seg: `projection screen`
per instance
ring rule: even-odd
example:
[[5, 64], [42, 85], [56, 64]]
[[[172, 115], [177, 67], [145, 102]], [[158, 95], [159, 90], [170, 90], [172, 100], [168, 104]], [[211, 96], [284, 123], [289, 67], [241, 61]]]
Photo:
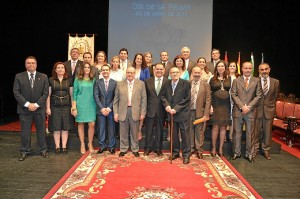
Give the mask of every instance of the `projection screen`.
[[121, 48], [127, 48], [129, 52], [129, 59], [133, 60], [135, 53], [143, 53], [149, 50], [153, 55], [154, 63], [159, 62], [159, 55], [161, 51], [167, 51], [169, 54], [169, 61], [173, 61], [174, 57], [179, 54], [182, 47], [187, 46], [191, 49], [191, 60], [195, 61], [198, 57], [203, 56], [209, 61], [211, 56], [210, 55], [212, 39], [212, 30], [213, 0], [109, 0], [109, 19], [108, 42], [108, 56], [109, 62], [113, 55], [118, 55]]

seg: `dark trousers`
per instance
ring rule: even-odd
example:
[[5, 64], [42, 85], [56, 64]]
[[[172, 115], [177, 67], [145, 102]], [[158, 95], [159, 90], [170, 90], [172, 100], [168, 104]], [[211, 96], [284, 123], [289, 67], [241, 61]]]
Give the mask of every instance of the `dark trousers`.
[[182, 142], [181, 141], [182, 153], [183, 158], [189, 158], [191, 153], [191, 142], [190, 135], [189, 131], [190, 121], [189, 119], [181, 122], [175, 122], [174, 120], [173, 129], [173, 137], [172, 135], [173, 141], [173, 149], [172, 151], [173, 155], [178, 155], [180, 152], [180, 147], [179, 132], [180, 130]]
[[[161, 151], [162, 147], [162, 136], [164, 128], [164, 119], [158, 117], [157, 114], [156, 114], [154, 118], [147, 117], [145, 123], [146, 127], [145, 136], [145, 152], [146, 150], [153, 151], [151, 150], [157, 151]], [[155, 128], [155, 129], [152, 128], [156, 127]]]
[[[98, 123], [97, 121], [98, 126], [97, 131], [99, 144], [101, 149], [105, 149], [107, 147], [111, 149], [115, 148], [116, 139], [115, 136], [115, 124], [113, 116], [113, 112], [110, 112], [110, 114], [108, 116], [98, 115]], [[108, 145], [107, 145], [105, 140], [106, 136], [106, 132], [107, 132], [108, 138]]]
[[31, 130], [32, 122], [34, 122], [36, 130], [38, 149], [38, 151], [42, 152], [47, 151], [46, 139], [45, 134], [45, 114], [43, 111], [42, 113], [36, 112], [38, 113], [20, 114], [19, 116], [21, 124], [21, 146], [20, 151], [22, 154], [26, 154], [30, 153], [31, 149]]

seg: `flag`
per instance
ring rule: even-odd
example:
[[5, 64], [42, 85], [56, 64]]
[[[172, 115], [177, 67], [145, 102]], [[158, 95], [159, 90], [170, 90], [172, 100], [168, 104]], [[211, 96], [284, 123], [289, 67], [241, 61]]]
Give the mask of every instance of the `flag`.
[[264, 63], [264, 56], [262, 52], [262, 55], [261, 64]]
[[91, 36], [93, 37], [89, 37], [86, 35], [82, 36], [84, 37], [80, 37], [76, 34], [77, 35], [73, 37], [69, 34], [68, 55], [68, 59], [70, 60], [71, 58], [70, 53], [71, 49], [76, 47], [77, 48], [79, 49], [79, 54], [80, 52], [79, 59], [82, 60], [83, 60], [83, 53], [88, 52], [90, 52], [93, 56], [94, 54], [94, 35]]
[[227, 51], [225, 51], [225, 54], [224, 61], [228, 63]]
[[238, 57], [237, 66], [238, 74], [241, 74], [240, 67], [240, 52], [238, 52]]
[[253, 52], [251, 52], [251, 56], [252, 70], [252, 76], [254, 76], [254, 67], [255, 69], [254, 64], [254, 59]]

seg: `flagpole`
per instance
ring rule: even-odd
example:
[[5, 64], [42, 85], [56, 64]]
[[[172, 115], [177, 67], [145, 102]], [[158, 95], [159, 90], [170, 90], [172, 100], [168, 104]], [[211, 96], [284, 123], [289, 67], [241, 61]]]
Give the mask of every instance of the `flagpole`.
[[238, 74], [241, 74], [240, 67], [240, 52], [238, 52], [238, 57], [237, 66]]

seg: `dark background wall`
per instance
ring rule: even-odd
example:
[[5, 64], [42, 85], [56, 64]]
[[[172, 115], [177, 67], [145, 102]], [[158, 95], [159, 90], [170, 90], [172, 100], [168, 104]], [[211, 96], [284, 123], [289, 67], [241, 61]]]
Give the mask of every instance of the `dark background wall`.
[[[95, 38], [95, 53], [99, 50], [107, 51], [108, 21], [108, 0], [87, 0], [81, 1], [77, 0], [69, 1], [47, 0], [41, 1], [35, 0], [21, 1], [11, 0], [2, 5], [1, 14], [1, 37], [2, 57], [0, 85], [0, 120], [4, 121], [11, 117], [16, 115], [16, 103], [12, 92], [13, 82], [15, 74], [25, 70], [24, 61], [27, 56], [34, 55], [38, 61], [38, 70], [50, 75], [53, 64], [57, 61], [67, 61], [68, 33], [81, 33], [98, 34]], [[298, 60], [299, 56], [299, 23], [300, 19], [297, 2], [289, 0], [277, 2], [273, 1], [227, 0], [228, 1], [214, 0], [213, 13], [213, 33], [212, 48], [220, 48], [223, 59], [224, 51], [228, 52], [229, 61], [237, 61], [238, 52], [241, 52], [241, 62], [250, 60], [250, 53], [254, 52], [255, 66], [257, 76], [257, 67], [261, 60], [261, 53], [264, 53], [265, 62], [269, 63], [272, 69], [270, 73], [281, 81], [281, 91], [287, 94], [293, 93], [300, 97]], [[131, 23], [125, 21], [122, 23]]]

